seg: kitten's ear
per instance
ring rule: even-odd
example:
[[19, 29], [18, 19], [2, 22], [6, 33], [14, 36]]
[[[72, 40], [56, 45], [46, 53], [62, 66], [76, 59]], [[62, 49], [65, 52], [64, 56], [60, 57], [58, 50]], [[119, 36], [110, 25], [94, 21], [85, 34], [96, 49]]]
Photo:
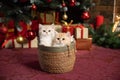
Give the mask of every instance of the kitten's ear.
[[40, 24], [39, 24], [39, 29], [44, 25]]
[[51, 23], [52, 29], [56, 29], [55, 28], [54, 22], [52, 25]]
[[71, 36], [70, 32], [67, 32], [66, 34], [69, 38]]

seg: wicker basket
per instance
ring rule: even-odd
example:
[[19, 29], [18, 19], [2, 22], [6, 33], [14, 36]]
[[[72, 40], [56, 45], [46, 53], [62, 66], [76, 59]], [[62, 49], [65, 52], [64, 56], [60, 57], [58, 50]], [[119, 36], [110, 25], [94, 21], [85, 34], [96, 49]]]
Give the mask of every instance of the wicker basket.
[[39, 61], [41, 69], [44, 71], [52, 73], [63, 73], [68, 72], [72, 70], [74, 66], [76, 56], [75, 58], [75, 47], [74, 43], [71, 43], [70, 47], [64, 46], [66, 47], [49, 47], [41, 46], [37, 47], [39, 48]]

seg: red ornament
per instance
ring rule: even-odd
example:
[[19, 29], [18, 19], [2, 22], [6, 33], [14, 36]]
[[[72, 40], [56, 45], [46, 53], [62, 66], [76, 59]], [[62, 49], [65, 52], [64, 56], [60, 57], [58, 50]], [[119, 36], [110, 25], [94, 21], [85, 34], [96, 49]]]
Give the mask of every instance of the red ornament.
[[65, 7], [67, 5], [64, 3], [62, 3], [62, 7]]
[[66, 5], [67, 4], [63, 1], [65, 0], [63, 0], [62, 5], [62, 7], [65, 7]]
[[71, 7], [75, 6], [76, 0], [70, 0], [70, 6], [73, 6]]
[[32, 4], [32, 9], [35, 10], [37, 9], [37, 6], [34, 4]]
[[84, 20], [86, 20], [90, 18], [90, 16], [89, 12], [86, 11], [82, 13], [81, 18]]
[[27, 41], [28, 39], [29, 41], [34, 39], [36, 37], [36, 33], [32, 30], [28, 30], [26, 34]]

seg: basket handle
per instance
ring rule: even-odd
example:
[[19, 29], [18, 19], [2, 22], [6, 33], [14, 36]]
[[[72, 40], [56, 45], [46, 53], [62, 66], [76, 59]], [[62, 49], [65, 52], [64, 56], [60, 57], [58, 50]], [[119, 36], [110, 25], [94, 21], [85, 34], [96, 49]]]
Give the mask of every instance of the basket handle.
[[68, 51], [68, 58], [70, 55], [70, 45], [67, 45]]

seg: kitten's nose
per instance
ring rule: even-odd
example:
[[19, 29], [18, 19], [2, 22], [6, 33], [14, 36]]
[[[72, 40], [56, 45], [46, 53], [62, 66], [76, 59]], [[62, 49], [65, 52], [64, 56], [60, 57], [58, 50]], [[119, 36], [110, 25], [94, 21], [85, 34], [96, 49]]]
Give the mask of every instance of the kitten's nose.
[[59, 42], [62, 43], [61, 39]]

